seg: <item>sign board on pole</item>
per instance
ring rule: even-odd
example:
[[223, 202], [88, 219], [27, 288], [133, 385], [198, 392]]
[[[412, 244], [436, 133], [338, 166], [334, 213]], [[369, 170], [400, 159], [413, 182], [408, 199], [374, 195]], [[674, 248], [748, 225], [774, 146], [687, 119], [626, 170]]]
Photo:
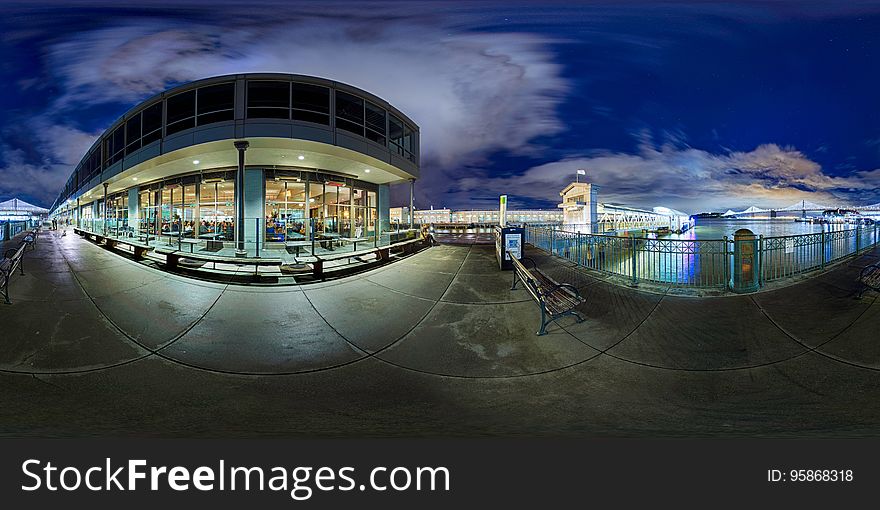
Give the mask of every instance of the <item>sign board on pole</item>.
[[510, 260], [510, 254], [506, 253], [509, 251], [517, 259], [521, 259], [522, 255], [522, 251], [521, 234], [507, 234], [505, 237], [505, 260]]
[[507, 201], [507, 195], [501, 195], [500, 198], [499, 224], [503, 229], [506, 225]]

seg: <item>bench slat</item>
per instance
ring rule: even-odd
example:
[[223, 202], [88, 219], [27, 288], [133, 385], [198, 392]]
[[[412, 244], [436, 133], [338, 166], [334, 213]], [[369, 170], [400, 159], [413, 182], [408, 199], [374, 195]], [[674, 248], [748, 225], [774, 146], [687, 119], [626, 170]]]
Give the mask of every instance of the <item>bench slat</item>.
[[[574, 309], [585, 301], [572, 286], [561, 285], [536, 268], [529, 270], [521, 261], [508, 251], [514, 266], [514, 289], [517, 279], [523, 282], [528, 291], [542, 310], [542, 323], [538, 335], [544, 334], [547, 323], [555, 320], [565, 315], [575, 315], [580, 323], [583, 319]], [[545, 320], [544, 313], [550, 314], [550, 320]]]

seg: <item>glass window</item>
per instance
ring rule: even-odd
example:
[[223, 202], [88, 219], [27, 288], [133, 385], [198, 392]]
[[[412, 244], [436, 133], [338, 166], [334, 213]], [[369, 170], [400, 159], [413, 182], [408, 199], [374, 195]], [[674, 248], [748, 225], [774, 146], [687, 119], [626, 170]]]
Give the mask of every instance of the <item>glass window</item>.
[[366, 115], [366, 138], [385, 146], [386, 122], [386, 115], [385, 110], [367, 100], [365, 109]]
[[124, 137], [125, 139], [124, 124], [113, 131], [105, 140], [105, 147], [107, 160], [106, 167], [122, 159], [124, 152]]
[[141, 147], [141, 113], [138, 113], [127, 121], [125, 125], [127, 143], [125, 154], [129, 154], [135, 151]]
[[330, 100], [329, 89], [325, 87], [302, 83], [292, 83], [292, 119], [297, 120], [311, 122], [325, 125], [329, 125]]
[[414, 132], [399, 119], [393, 115], [389, 115], [389, 130], [388, 134], [389, 142], [389, 148], [394, 152], [412, 161], [415, 161], [414, 150]]
[[181, 226], [180, 230], [183, 237], [192, 238], [195, 236], [195, 230], [197, 214], [197, 209], [198, 205], [196, 195], [196, 185], [186, 185], [181, 188], [181, 197], [180, 212]]
[[270, 179], [266, 183], [266, 226], [265, 237], [266, 241], [306, 240], [307, 234], [305, 219], [305, 183], [298, 180], [279, 179], [279, 180]]
[[155, 232], [157, 228], [156, 223], [156, 206], [153, 197], [155, 193], [151, 191], [141, 191], [139, 194], [139, 232], [144, 233]]
[[167, 101], [167, 123], [166, 134], [172, 134], [195, 126], [195, 91], [189, 91], [169, 97]]
[[336, 91], [336, 125], [338, 129], [342, 129], [348, 131], [364, 136], [364, 100], [358, 97], [341, 91]]
[[142, 131], [143, 137], [141, 146], [145, 146], [161, 138], [162, 134], [161, 130], [162, 126], [162, 111], [163, 103], [159, 102], [146, 108], [142, 112]]
[[287, 82], [271, 81], [249, 81], [247, 92], [247, 118], [275, 118], [288, 119], [290, 114], [290, 84]]
[[202, 183], [200, 186], [199, 207], [198, 237], [203, 239], [234, 241], [234, 223], [235, 219], [234, 202], [234, 182], [218, 182]]
[[198, 108], [198, 112], [197, 124], [202, 125], [218, 122], [234, 120], [234, 83], [224, 83], [198, 89], [198, 98], [197, 102]]
[[388, 136], [391, 147], [392, 150], [400, 155], [403, 155], [403, 146], [402, 148], [404, 133], [404, 127], [402, 122], [395, 115], [390, 115], [388, 123], [389, 128], [388, 132]]

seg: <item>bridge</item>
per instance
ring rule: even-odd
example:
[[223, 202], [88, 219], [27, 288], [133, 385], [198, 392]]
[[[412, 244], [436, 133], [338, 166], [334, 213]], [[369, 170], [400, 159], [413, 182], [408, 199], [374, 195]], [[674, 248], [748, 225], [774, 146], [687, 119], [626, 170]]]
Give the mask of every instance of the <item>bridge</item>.
[[727, 210], [721, 217], [754, 218], [800, 218], [807, 217], [809, 213], [821, 213], [831, 210], [842, 210], [853, 211], [863, 215], [873, 217], [880, 216], [880, 203], [876, 204], [859, 206], [849, 205], [823, 205], [803, 200], [782, 208], [760, 208], [756, 206], [752, 206], [742, 211]]

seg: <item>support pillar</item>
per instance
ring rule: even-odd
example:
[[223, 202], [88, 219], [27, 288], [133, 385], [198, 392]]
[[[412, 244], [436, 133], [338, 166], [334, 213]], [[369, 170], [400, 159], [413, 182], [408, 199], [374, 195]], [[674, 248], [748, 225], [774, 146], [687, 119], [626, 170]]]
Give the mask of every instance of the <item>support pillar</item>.
[[414, 224], [414, 213], [413, 215], [414, 207], [414, 185], [415, 179], [410, 179], [410, 189], [409, 212], [409, 228], [413, 230]]
[[103, 226], [103, 233], [106, 237], [107, 233], [107, 227], [108, 205], [108, 189], [109, 183], [105, 182], [103, 185], [104, 194], [103, 192], [103, 213], [102, 217], [103, 221], [102, 220]]
[[378, 186], [377, 195], [378, 204], [377, 205], [378, 223], [377, 228], [379, 233], [390, 231], [390, 187], [386, 184], [382, 184]]
[[244, 230], [244, 177], [245, 153], [249, 146], [249, 142], [244, 140], [239, 140], [234, 142], [234, 146], [238, 151], [238, 167], [235, 179], [235, 191], [236, 213], [235, 232], [236, 244], [235, 257], [246, 257]]

